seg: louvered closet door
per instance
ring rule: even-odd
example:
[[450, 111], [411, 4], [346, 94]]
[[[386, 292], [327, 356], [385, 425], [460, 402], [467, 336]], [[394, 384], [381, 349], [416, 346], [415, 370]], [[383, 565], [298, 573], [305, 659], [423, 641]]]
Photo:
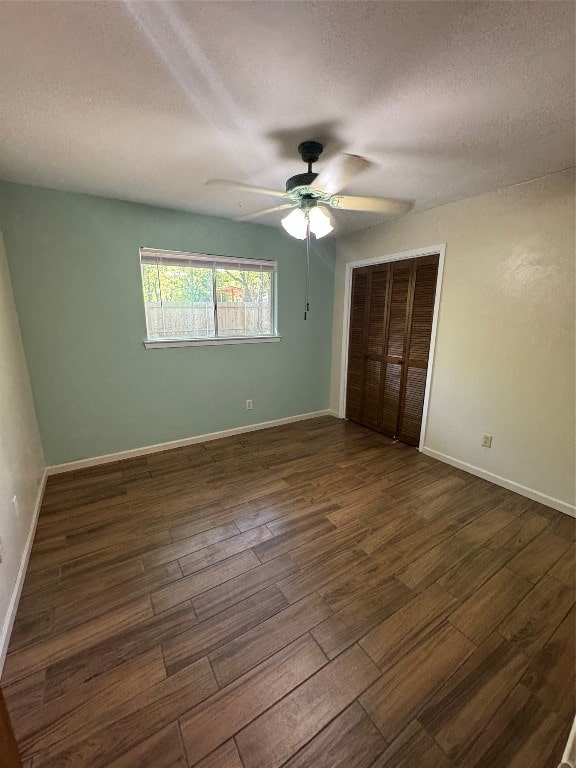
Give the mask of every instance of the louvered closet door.
[[372, 429], [380, 429], [380, 424], [379, 414], [382, 371], [385, 365], [384, 359], [386, 330], [385, 320], [387, 308], [389, 273], [388, 264], [372, 267], [369, 272], [367, 319], [364, 360], [364, 381], [362, 402], [361, 423]]
[[346, 418], [416, 446], [419, 441], [429, 353], [438, 264], [438, 256], [395, 262], [353, 270], [348, 365]]
[[348, 360], [347, 381], [346, 418], [361, 423], [364, 374], [364, 360], [368, 302], [369, 280], [369, 271], [366, 267], [353, 270], [352, 279]]
[[412, 263], [408, 261], [400, 261], [389, 265], [390, 271], [388, 312], [383, 324], [387, 329], [385, 348], [385, 361], [384, 374], [381, 382], [379, 431], [391, 437], [397, 437], [399, 412], [401, 397], [402, 375], [402, 367], [407, 327], [407, 309], [412, 271]]
[[438, 256], [412, 260], [411, 288], [407, 308], [407, 329], [401, 387], [401, 400], [400, 404], [397, 436], [401, 441], [418, 446], [420, 435], [433, 317], [438, 267]]

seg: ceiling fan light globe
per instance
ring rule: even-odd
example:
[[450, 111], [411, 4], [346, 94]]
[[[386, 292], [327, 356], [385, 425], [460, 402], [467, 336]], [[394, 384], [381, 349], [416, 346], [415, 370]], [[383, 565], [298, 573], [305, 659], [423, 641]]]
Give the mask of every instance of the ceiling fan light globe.
[[307, 217], [301, 209], [297, 208], [281, 220], [282, 226], [288, 234], [297, 239], [304, 240], [307, 234]]
[[312, 232], [316, 237], [318, 239], [332, 232], [334, 228], [330, 220], [329, 214], [320, 206], [315, 206], [309, 210], [309, 215], [310, 227]]

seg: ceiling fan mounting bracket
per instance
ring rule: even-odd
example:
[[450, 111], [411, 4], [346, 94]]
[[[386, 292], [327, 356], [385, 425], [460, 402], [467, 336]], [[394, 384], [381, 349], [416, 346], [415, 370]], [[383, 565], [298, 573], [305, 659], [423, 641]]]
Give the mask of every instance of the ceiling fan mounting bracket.
[[316, 162], [323, 151], [323, 145], [316, 141], [309, 140], [300, 143], [298, 149], [303, 161], [308, 164], [308, 169], [306, 173], [297, 174], [289, 178], [286, 183], [286, 192], [297, 202], [301, 201], [304, 196], [308, 196], [311, 200], [317, 197], [316, 193], [309, 189], [312, 184], [319, 174], [312, 172], [312, 164]]
[[323, 145], [316, 141], [305, 141], [299, 144], [298, 149], [303, 161], [310, 164], [316, 162], [319, 158], [323, 151]]

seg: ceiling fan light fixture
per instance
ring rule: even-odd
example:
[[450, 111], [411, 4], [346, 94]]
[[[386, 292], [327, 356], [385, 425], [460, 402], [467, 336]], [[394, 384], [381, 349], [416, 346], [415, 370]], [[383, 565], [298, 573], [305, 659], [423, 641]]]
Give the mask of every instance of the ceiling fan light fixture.
[[282, 226], [288, 234], [297, 239], [303, 240], [306, 239], [307, 231], [307, 219], [306, 215], [302, 209], [297, 208], [281, 220]]
[[311, 233], [318, 239], [330, 233], [334, 229], [328, 212], [320, 206], [315, 205], [305, 210], [299, 207], [282, 219], [281, 223], [284, 229], [294, 238], [304, 240], [307, 234], [307, 226], [309, 221]]
[[332, 232], [334, 228], [331, 222], [330, 216], [326, 210], [320, 206], [315, 206], [308, 211], [311, 231], [316, 237], [318, 239]]

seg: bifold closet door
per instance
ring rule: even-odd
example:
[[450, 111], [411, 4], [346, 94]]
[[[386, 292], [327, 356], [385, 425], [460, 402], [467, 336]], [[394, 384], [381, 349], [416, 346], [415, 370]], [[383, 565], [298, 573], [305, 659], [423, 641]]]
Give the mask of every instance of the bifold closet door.
[[387, 315], [390, 268], [388, 264], [373, 267], [354, 269], [352, 275], [352, 284], [348, 360], [346, 418], [373, 429], [380, 430], [381, 390], [382, 371], [385, 365], [384, 349], [386, 334], [384, 319]]
[[407, 327], [407, 311], [411, 287], [412, 267], [412, 261], [398, 261], [390, 264], [390, 273], [388, 297], [388, 313], [383, 319], [383, 325], [386, 330], [384, 367], [381, 382], [379, 431], [391, 437], [398, 438], [398, 426], [400, 409], [402, 400], [403, 366]]
[[406, 336], [404, 348], [401, 385], [400, 390], [401, 394], [396, 435], [399, 440], [415, 446], [419, 444], [428, 365], [439, 260], [437, 256], [413, 259], [406, 316]]
[[348, 363], [346, 418], [413, 445], [418, 445], [420, 432], [429, 353], [438, 263], [438, 256], [387, 263], [353, 270]]
[[390, 269], [387, 264], [370, 268], [368, 276], [368, 304], [365, 319], [364, 373], [362, 399], [362, 424], [372, 429], [380, 430], [381, 392], [381, 383], [385, 357], [386, 327], [382, 319], [386, 317], [389, 286]]
[[346, 402], [346, 418], [362, 424], [362, 406], [364, 379], [364, 357], [365, 351], [366, 317], [368, 308], [369, 286], [369, 270], [365, 268], [353, 269], [352, 276], [348, 356]]

